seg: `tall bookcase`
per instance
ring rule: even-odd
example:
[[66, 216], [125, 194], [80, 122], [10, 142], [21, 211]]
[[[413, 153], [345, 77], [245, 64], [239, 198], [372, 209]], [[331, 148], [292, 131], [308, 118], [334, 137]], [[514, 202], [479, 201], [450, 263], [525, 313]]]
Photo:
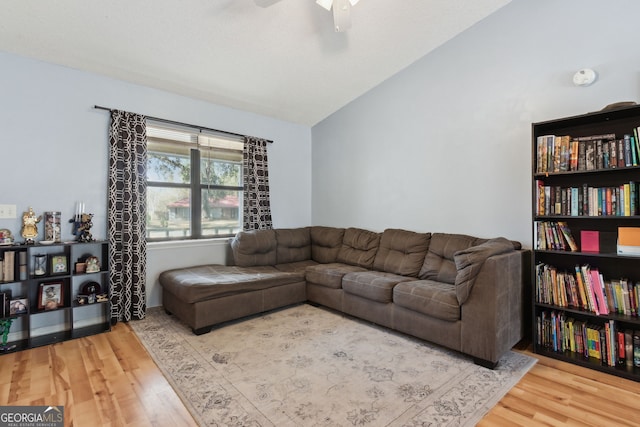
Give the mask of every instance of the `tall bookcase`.
[[[0, 312], [0, 318], [5, 321], [11, 319], [8, 343], [12, 352], [86, 336], [110, 330], [111, 325], [110, 321], [108, 243], [104, 240], [84, 243], [76, 242], [57, 243], [46, 245], [41, 244], [0, 246], [0, 259], [2, 259], [3, 273], [0, 282], [0, 296], [5, 303]], [[94, 267], [86, 268], [88, 259], [90, 263], [95, 262]], [[9, 304], [12, 299], [16, 304], [12, 310]], [[80, 268], [76, 263], [85, 264], [85, 269]], [[1, 294], [10, 295], [10, 299], [5, 297]], [[49, 291], [52, 296], [49, 300]]]
[[[640, 125], [640, 105], [613, 110], [596, 112], [532, 124], [532, 166], [533, 248], [532, 252], [533, 314], [533, 348], [536, 353], [636, 381], [640, 381], [640, 364], [633, 361], [634, 335], [640, 351], [640, 320], [637, 308], [638, 296], [633, 287], [640, 282], [640, 256], [619, 255], [617, 245], [619, 228], [640, 227], [637, 183], [640, 184], [640, 161], [634, 161], [633, 139], [625, 146], [625, 135], [637, 137], [634, 132]], [[589, 286], [593, 292], [592, 306], [588, 301], [590, 293]], [[635, 149], [635, 159], [640, 158], [640, 150]], [[621, 152], [625, 158], [620, 162]], [[599, 287], [603, 294], [597, 295]]]

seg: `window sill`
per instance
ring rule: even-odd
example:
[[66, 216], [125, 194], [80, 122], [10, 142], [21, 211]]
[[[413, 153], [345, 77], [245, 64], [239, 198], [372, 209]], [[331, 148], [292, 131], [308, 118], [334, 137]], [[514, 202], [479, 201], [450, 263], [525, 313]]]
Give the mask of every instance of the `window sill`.
[[199, 239], [185, 240], [175, 240], [169, 241], [147, 242], [147, 247], [151, 250], [158, 250], [182, 248], [221, 246], [225, 246], [231, 238], [229, 237], [222, 238]]

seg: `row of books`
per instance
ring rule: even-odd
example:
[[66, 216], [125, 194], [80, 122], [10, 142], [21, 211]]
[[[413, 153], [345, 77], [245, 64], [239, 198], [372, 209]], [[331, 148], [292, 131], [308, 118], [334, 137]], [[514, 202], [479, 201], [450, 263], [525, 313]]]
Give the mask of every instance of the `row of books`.
[[[24, 280], [27, 278], [27, 272], [26, 251], [13, 251], [3, 251], [3, 257], [0, 261], [0, 282], [11, 282], [17, 279]], [[18, 266], [20, 275], [16, 276], [15, 264], [16, 258], [16, 252], [18, 253], [19, 264]]]
[[554, 173], [572, 171], [586, 171], [630, 167], [640, 165], [640, 141], [638, 137], [640, 131], [640, 127], [635, 127], [630, 134], [626, 134], [621, 138], [616, 138], [616, 134], [608, 134], [579, 137], [572, 137], [568, 135], [543, 135], [537, 137], [536, 146], [536, 173]]
[[574, 319], [563, 312], [551, 311], [543, 311], [536, 318], [536, 327], [538, 331], [538, 345], [557, 352], [571, 352], [581, 355], [586, 358], [594, 358], [601, 361], [602, 365], [615, 366], [640, 367], [640, 331], [622, 328], [615, 321], [610, 320], [601, 324], [596, 324]]
[[627, 279], [605, 279], [598, 269], [586, 265], [576, 265], [574, 272], [560, 271], [555, 267], [540, 262], [536, 267], [536, 301], [540, 303], [585, 310], [600, 315], [606, 315], [610, 313], [633, 316], [638, 316], [640, 303], [640, 282], [634, 284]]
[[580, 187], [545, 186], [543, 181], [536, 180], [536, 197], [537, 203], [535, 208], [537, 216], [561, 215], [566, 216], [631, 216], [638, 215], [639, 211], [639, 196], [638, 192], [640, 187], [634, 180], [617, 186], [603, 187], [594, 187], [584, 184]]
[[534, 235], [537, 237], [534, 243], [535, 249], [542, 250], [547, 250], [578, 251], [578, 247], [566, 222], [560, 221], [556, 222], [550, 221], [534, 221]]

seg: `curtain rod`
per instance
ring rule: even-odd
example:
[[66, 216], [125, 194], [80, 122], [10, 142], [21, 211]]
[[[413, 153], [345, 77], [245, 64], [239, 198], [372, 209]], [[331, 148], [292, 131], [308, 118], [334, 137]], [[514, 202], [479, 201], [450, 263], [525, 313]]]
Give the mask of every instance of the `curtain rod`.
[[[201, 130], [206, 130], [214, 132], [222, 133], [223, 134], [241, 137], [245, 137], [247, 135], [244, 135], [232, 132], [200, 126], [190, 124], [171, 120], [154, 117], [145, 115], [146, 118], [150, 119], [164, 123], [178, 125], [187, 126], [197, 128]], [[109, 108], [97, 105], [94, 105], [94, 108], [97, 109], [109, 111], [114, 111], [114, 109]], [[265, 140], [269, 143], [273, 143], [273, 140]]]

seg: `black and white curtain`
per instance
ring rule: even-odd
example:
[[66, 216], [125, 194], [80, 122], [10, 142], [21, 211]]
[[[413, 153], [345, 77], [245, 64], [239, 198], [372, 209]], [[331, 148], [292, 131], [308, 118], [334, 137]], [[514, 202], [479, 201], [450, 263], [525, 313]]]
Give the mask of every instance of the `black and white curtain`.
[[146, 120], [145, 116], [113, 109], [111, 113], [111, 122], [109, 133], [108, 222], [109, 256], [110, 274], [109, 281], [111, 293], [111, 323], [144, 318], [146, 309], [146, 173], [147, 161]]
[[243, 229], [247, 230], [268, 229], [272, 229], [272, 221], [270, 204], [268, 171], [267, 152], [267, 140], [253, 137], [245, 137], [243, 156], [243, 184], [244, 190], [243, 205]]

